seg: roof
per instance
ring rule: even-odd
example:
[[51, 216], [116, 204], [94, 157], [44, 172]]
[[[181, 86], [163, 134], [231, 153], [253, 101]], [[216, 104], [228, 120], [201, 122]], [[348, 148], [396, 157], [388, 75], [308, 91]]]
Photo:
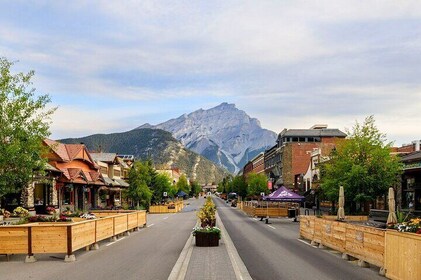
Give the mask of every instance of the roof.
[[[68, 162], [74, 160], [78, 154], [79, 154], [82, 149], [86, 149], [84, 144], [64, 144], [53, 140], [47, 139], [45, 139], [44, 142], [53, 152], [57, 154], [60, 159], [64, 162]], [[92, 158], [87, 150], [86, 153], [91, 160]]]
[[115, 181], [122, 187], [129, 187], [130, 185], [125, 181], [121, 179], [114, 179], [114, 181]]
[[119, 154], [118, 157], [119, 157], [126, 161], [126, 160], [133, 161], [134, 161], [134, 155], [123, 155]]
[[284, 131], [281, 132], [279, 136], [282, 137], [343, 137], [343, 138], [347, 136], [348, 135], [338, 129], [329, 129], [325, 128], [327, 129], [292, 129]]
[[90, 153], [93, 160], [95, 161], [110, 162], [114, 162], [117, 156], [117, 154], [115, 153], [105, 153], [102, 152], [98, 153]]
[[411, 153], [407, 155], [402, 156], [401, 161], [403, 162], [414, 161], [421, 160], [421, 151], [417, 151], [412, 153]]
[[103, 176], [104, 180], [106, 185], [113, 186], [120, 186], [119, 184], [108, 177], [107, 176]]
[[45, 170], [49, 171], [60, 172], [62, 173], [62, 171], [56, 168], [50, 164], [48, 163], [43, 164], [45, 165]]

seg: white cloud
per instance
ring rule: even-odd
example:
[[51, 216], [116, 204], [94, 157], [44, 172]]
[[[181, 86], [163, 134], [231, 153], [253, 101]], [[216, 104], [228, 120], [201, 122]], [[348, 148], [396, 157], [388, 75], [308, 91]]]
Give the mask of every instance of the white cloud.
[[[416, 1], [215, 1], [209, 2], [175, 1], [104, 1], [88, 2], [82, 1], [62, 2], [38, 1], [32, 4], [66, 20], [72, 18], [67, 31], [52, 28], [47, 30], [37, 29], [29, 24], [24, 25], [17, 21], [0, 19], [0, 54], [21, 62], [16, 65], [18, 69], [36, 69], [35, 86], [42, 92], [47, 92], [62, 103], [54, 119], [53, 131], [64, 136], [104, 131], [124, 130], [113, 103], [143, 112], [155, 107], [146, 116], [157, 113], [161, 107], [169, 108], [159, 117], [164, 121], [166, 116], [177, 117], [173, 114], [197, 105], [230, 101], [261, 121], [262, 125], [278, 132], [285, 127], [310, 127], [313, 123], [325, 122], [340, 128], [351, 126], [356, 119], [363, 120], [366, 115], [375, 114], [378, 123], [397, 139], [421, 134], [418, 127], [421, 120], [417, 104], [421, 104], [421, 88], [417, 74], [421, 71], [418, 50], [421, 43], [418, 23], [421, 16], [421, 5]], [[83, 35], [75, 23], [80, 17], [89, 18], [89, 35]], [[40, 21], [47, 21], [42, 15], [34, 15]], [[69, 107], [78, 102], [82, 104], [78, 107]], [[106, 22], [104, 26], [95, 26], [99, 22]], [[101, 100], [101, 105], [94, 103], [95, 99]], [[128, 117], [135, 118], [134, 114], [128, 112]]]

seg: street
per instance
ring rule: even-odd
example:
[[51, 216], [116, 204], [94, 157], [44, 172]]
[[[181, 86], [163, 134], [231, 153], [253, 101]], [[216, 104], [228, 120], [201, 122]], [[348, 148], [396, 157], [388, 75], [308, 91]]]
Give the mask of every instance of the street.
[[5, 256], [0, 256], [0, 279], [4, 280], [29, 279], [88, 279], [92, 280], [125, 279], [167, 279], [183, 248], [192, 231], [197, 219], [195, 211], [204, 203], [204, 199], [191, 199], [185, 202], [190, 204], [185, 207], [183, 212], [175, 214], [152, 214], [147, 216], [147, 227], [120, 239], [116, 242], [101, 242], [99, 250], [86, 252], [82, 249], [76, 252], [76, 261], [72, 263], [65, 263], [63, 254], [54, 255], [50, 254], [36, 255], [38, 261], [34, 263], [24, 263], [24, 255], [13, 255], [7, 263]]
[[[148, 215], [147, 227], [119, 239], [115, 242], [104, 241], [100, 243], [100, 250], [88, 251], [80, 250], [75, 253], [77, 261], [70, 263], [64, 263], [62, 254], [52, 254], [36, 255], [38, 261], [34, 263], [24, 263], [24, 255], [13, 255], [8, 263], [3, 256], [0, 262], [0, 275], [2, 280], [29, 279], [145, 279], [167, 279], [191, 233], [197, 219], [195, 211], [203, 205], [204, 199], [187, 199], [187, 204], [182, 213], [172, 214], [158, 214]], [[331, 250], [315, 248], [299, 238], [299, 223], [294, 222], [290, 219], [270, 219], [270, 224], [266, 224], [258, 219], [248, 217], [241, 211], [231, 207], [219, 198], [214, 198], [219, 215], [239, 254], [252, 278], [257, 280], [266, 279], [386, 279], [378, 275], [378, 268], [362, 268], [357, 266], [355, 261], [346, 261], [341, 259], [341, 255]]]
[[329, 250], [315, 248], [306, 243], [299, 240], [299, 223], [295, 223], [290, 219], [270, 219], [270, 224], [266, 224], [258, 219], [248, 217], [242, 212], [231, 207], [219, 198], [215, 198], [214, 200], [218, 208], [218, 212], [237, 250], [253, 279], [259, 280], [278, 279], [351, 279], [386, 279], [378, 275], [378, 268], [362, 268], [357, 266], [355, 262], [348, 262], [341, 259], [341, 255]]

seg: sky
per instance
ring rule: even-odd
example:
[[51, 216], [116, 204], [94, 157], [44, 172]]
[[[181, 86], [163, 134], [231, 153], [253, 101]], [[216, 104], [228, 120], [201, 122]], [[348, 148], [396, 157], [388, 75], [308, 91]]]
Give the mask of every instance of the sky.
[[421, 1], [413, 1], [218, 1], [12, 1], [2, 1], [0, 12], [0, 56], [16, 62], [13, 72], [35, 70], [34, 85], [38, 94], [50, 94], [52, 101], [50, 105], [59, 107], [52, 118], [51, 133], [53, 139], [126, 131], [146, 123], [157, 124], [201, 108], [208, 109], [224, 102], [233, 103], [240, 109], [261, 122], [262, 127], [278, 133], [285, 128], [309, 128], [314, 124], [328, 124], [330, 128], [351, 129], [355, 122], [361, 123], [368, 115], [374, 115], [377, 126], [397, 146], [421, 138]]

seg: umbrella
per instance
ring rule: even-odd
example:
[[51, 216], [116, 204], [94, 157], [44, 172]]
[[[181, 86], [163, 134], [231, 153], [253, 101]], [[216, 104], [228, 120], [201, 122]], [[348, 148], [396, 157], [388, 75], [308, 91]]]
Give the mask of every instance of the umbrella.
[[395, 204], [394, 191], [392, 187], [390, 187], [389, 190], [388, 199], [389, 209], [389, 213], [387, 221], [387, 224], [393, 224], [397, 223], [397, 218], [395, 212]]
[[344, 191], [343, 186], [340, 186], [339, 195], [339, 201], [338, 206], [339, 206], [337, 214], [337, 219], [339, 220], [343, 220], [345, 219], [344, 206]]

